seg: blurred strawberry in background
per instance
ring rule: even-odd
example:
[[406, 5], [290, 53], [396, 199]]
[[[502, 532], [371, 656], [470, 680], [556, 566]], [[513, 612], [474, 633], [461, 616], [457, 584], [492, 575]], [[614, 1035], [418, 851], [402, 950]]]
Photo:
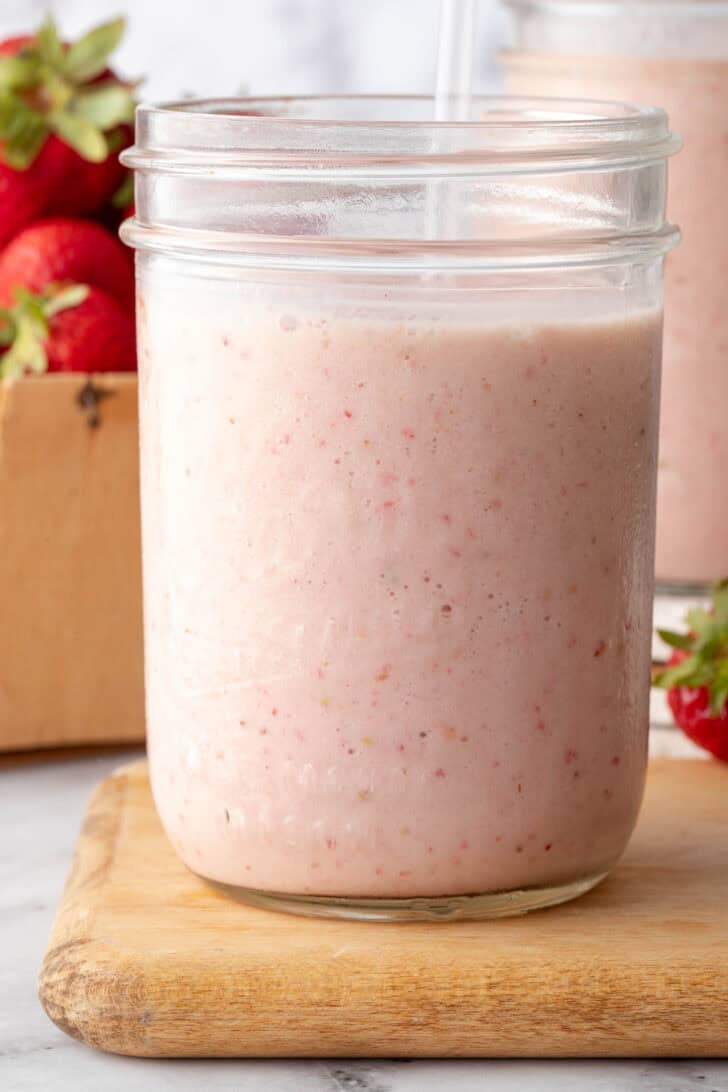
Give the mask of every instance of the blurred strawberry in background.
[[93, 29], [74, 42], [61, 41], [53, 19], [48, 19], [37, 32], [8, 38], [0, 42], [0, 377], [20, 376], [26, 371], [126, 371], [135, 369], [133, 322], [133, 266], [129, 254], [116, 237], [116, 230], [132, 199], [130, 178], [118, 160], [119, 152], [132, 142], [135, 86], [117, 76], [108, 60], [124, 34], [124, 20], [117, 19]]
[[3, 322], [0, 332], [0, 347], [4, 347], [0, 368], [3, 378], [16, 378], [28, 372], [113, 372], [134, 371], [136, 363], [133, 317], [106, 292], [97, 288], [77, 284], [64, 286], [54, 285], [36, 294], [21, 288], [16, 289], [14, 305], [0, 312]]
[[85, 283], [104, 289], [129, 311], [133, 310], [134, 294], [133, 258], [130, 251], [102, 226], [91, 221], [59, 217], [39, 221], [21, 230], [0, 255], [0, 306], [6, 306], [12, 301], [14, 287], [20, 285], [34, 292], [40, 291], [53, 282], [69, 282]]
[[728, 762], [728, 578], [716, 584], [709, 610], [697, 607], [687, 612], [685, 632], [658, 629], [659, 636], [673, 650], [667, 667], [655, 676], [652, 684], [666, 690], [668, 702], [676, 723], [690, 739], [722, 761]]

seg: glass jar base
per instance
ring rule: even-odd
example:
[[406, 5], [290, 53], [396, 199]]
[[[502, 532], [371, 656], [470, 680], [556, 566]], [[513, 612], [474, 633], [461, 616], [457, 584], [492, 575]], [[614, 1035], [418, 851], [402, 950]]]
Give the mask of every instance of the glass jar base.
[[417, 921], [442, 922], [457, 920], [486, 920], [518, 915], [560, 904], [583, 895], [604, 879], [607, 873], [604, 872], [561, 885], [481, 894], [406, 898], [313, 896], [268, 892], [206, 880], [209, 884], [240, 902], [262, 909], [306, 916], [366, 921], [395, 922]]

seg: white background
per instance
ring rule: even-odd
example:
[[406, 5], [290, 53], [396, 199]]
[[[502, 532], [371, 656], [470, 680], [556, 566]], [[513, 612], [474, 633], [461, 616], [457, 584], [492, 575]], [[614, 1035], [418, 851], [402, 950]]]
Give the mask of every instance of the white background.
[[[246, 91], [255, 94], [294, 94], [329, 92], [375, 92], [426, 93], [433, 89], [439, 0], [0, 0], [0, 35], [35, 27], [49, 9], [55, 14], [63, 35], [74, 37], [97, 22], [122, 13], [129, 17], [128, 35], [118, 54], [118, 67], [126, 76], [147, 76], [140, 96], [149, 101], [175, 98], [183, 94], [223, 96]], [[480, 0], [475, 90], [497, 89], [495, 53], [504, 38], [505, 17], [496, 0]]]

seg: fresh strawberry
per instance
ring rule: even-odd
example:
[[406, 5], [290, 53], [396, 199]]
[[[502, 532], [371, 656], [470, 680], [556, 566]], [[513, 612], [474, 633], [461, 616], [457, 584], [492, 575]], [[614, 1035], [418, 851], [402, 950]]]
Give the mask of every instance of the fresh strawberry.
[[[94, 212], [117, 189], [124, 173], [118, 162], [119, 149], [128, 141], [135, 103], [131, 85], [120, 80], [107, 65], [108, 56], [117, 45], [125, 28], [121, 18], [96, 28], [70, 45], [61, 41], [53, 21], [49, 18], [35, 35], [12, 38], [0, 43], [0, 157], [4, 170], [11, 168], [24, 178], [45, 146], [55, 138], [67, 148], [66, 185], [48, 176], [43, 203], [29, 215], [36, 215], [41, 208], [87, 214]], [[3, 224], [5, 240], [29, 217], [24, 213], [12, 232]]]
[[67, 174], [62, 185], [51, 196], [47, 210], [49, 214], [62, 214], [72, 216], [89, 216], [98, 212], [107, 201], [112, 199], [130, 174], [119, 161], [119, 153], [132, 143], [132, 126], [121, 126], [107, 134], [107, 142], [112, 150], [104, 161], [97, 163], [89, 162], [69, 148], [70, 160]]
[[53, 285], [37, 296], [19, 288], [14, 306], [0, 312], [0, 378], [16, 378], [28, 372], [77, 372], [86, 373], [135, 370], [136, 364], [134, 321], [111, 296], [99, 289], [82, 285]]
[[120, 304], [131, 313], [134, 299], [133, 261], [128, 250], [104, 228], [94, 222], [64, 218], [52, 218], [37, 222], [21, 231], [0, 255], [0, 306], [7, 306], [13, 300], [15, 287], [21, 286], [33, 293], [40, 292], [53, 282], [67, 282], [84, 283], [104, 290], [117, 299]]
[[61, 184], [73, 154], [72, 150], [52, 135], [46, 142], [30, 166], [21, 172], [0, 161], [0, 251], [18, 231], [42, 214], [48, 202], [49, 194]]
[[685, 619], [690, 630], [684, 634], [658, 629], [659, 637], [673, 649], [668, 667], [654, 678], [653, 684], [667, 690], [667, 699], [676, 722], [689, 738], [721, 760], [728, 762], [728, 578], [717, 585], [713, 595], [712, 608], [708, 611], [698, 608], [689, 611]]
[[7, 38], [0, 42], [0, 56], [11, 56], [16, 54], [24, 47], [29, 45], [35, 41], [34, 36], [30, 34], [25, 34]]
[[122, 309], [114, 299], [104, 291], [91, 287], [86, 298], [75, 310], [63, 310], [51, 324], [47, 351], [49, 371], [102, 372], [127, 372], [136, 370], [135, 326], [133, 316]]

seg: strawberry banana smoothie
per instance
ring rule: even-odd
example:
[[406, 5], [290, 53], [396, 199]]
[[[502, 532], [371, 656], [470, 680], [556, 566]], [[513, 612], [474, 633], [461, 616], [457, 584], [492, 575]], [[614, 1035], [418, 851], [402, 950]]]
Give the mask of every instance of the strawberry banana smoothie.
[[622, 851], [636, 818], [645, 767], [655, 457], [661, 319], [656, 314], [547, 325], [427, 321], [426, 316], [376, 321], [253, 304], [239, 288], [206, 285], [204, 303], [164, 277], [141, 280], [142, 419], [149, 741], [156, 801], [166, 829], [186, 864], [215, 879], [252, 888], [332, 895], [399, 896], [466, 893], [555, 884], [605, 872]]
[[662, 310], [662, 259], [677, 235], [664, 221], [666, 159], [676, 147], [663, 112], [611, 104], [596, 118], [592, 105], [476, 99], [473, 123], [433, 125], [431, 100], [348, 99], [252, 100], [140, 109], [135, 148], [123, 158], [137, 169], [137, 217], [121, 230], [137, 253], [147, 729], [152, 787], [160, 818], [174, 848], [192, 870], [256, 905], [316, 914], [391, 919], [499, 916], [564, 902], [598, 883], [623, 851], [637, 818], [646, 764]]
[[[712, 32], [696, 43], [679, 38], [680, 11], [693, 36], [697, 35], [702, 16], [691, 3], [663, 5], [658, 13], [650, 12], [650, 43], [635, 41], [634, 48], [644, 55], [626, 56], [636, 32], [634, 6], [618, 4], [624, 35], [613, 56], [596, 56], [569, 45], [569, 36], [577, 33], [578, 22], [571, 19], [561, 52], [544, 52], [541, 48], [504, 55], [507, 87], [511, 93], [627, 100], [662, 105], [684, 140], [684, 150], [671, 167], [669, 203], [670, 218], [681, 227], [683, 242], [668, 263], [666, 281], [665, 332], [658, 481], [656, 572], [660, 583], [707, 584], [728, 574], [728, 508], [719, 502], [728, 468], [728, 431], [725, 408], [728, 403], [728, 217], [725, 199], [728, 177], [728, 4], [719, 1], [711, 6], [718, 20]], [[601, 51], [603, 38], [595, 32], [593, 48]]]

